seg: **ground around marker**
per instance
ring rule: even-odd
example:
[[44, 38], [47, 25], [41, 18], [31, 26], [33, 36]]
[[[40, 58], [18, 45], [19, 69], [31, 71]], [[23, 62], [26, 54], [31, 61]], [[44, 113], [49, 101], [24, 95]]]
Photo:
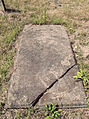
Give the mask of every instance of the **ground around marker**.
[[[9, 85], [9, 81], [13, 70], [13, 67], [14, 57], [17, 50], [16, 45], [19, 40], [17, 37], [20, 33], [26, 24], [51, 24], [62, 25], [66, 27], [66, 30], [76, 58], [79, 69], [85, 70], [85, 71], [89, 72], [89, 4], [89, 0], [73, 0], [67, 0], [69, 1], [63, 0], [35, 0], [12, 0], [14, 1], [8, 0], [4, 0], [5, 4], [7, 8], [7, 12], [0, 11], [0, 119], [14, 119], [12, 118], [20, 119], [24, 119], [29, 116], [29, 118], [34, 119], [44, 119], [45, 117], [45, 113], [42, 108], [39, 110], [32, 108], [31, 110], [25, 109], [5, 109], [5, 103], [7, 99], [7, 93]], [[89, 108], [74, 108], [72, 109], [63, 109], [61, 115], [61, 119], [88, 119], [89, 117]], [[84, 87], [86, 91], [86, 96], [89, 106], [89, 85], [87, 81]], [[43, 99], [41, 96], [39, 103], [43, 104]], [[83, 85], [85, 81], [83, 79]], [[45, 96], [44, 94], [44, 98], [45, 100]], [[50, 92], [50, 90], [47, 91]], [[47, 93], [46, 91], [45, 94]]]

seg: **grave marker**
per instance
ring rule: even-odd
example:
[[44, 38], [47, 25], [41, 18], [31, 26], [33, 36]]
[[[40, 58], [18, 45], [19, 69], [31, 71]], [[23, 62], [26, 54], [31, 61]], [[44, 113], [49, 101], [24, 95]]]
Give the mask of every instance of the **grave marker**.
[[14, 71], [11, 77], [11, 81], [10, 86], [8, 90], [8, 95], [7, 99], [6, 108], [28, 108], [33, 105], [37, 104], [39, 106], [43, 106], [52, 102], [59, 105], [63, 108], [83, 107], [87, 107], [87, 103], [83, 86], [81, 80], [80, 82], [76, 82], [73, 78], [76, 74], [78, 70], [78, 68], [75, 62], [73, 54], [71, 49], [70, 44], [67, 33], [66, 32], [63, 26], [57, 25], [41, 25], [43, 26], [37, 25], [29, 25], [24, 27], [24, 29], [21, 36], [19, 38], [19, 42], [16, 60], [14, 64]]
[[6, 6], [5, 8], [4, 0], [0, 0], [0, 10], [5, 11], [6, 11]]

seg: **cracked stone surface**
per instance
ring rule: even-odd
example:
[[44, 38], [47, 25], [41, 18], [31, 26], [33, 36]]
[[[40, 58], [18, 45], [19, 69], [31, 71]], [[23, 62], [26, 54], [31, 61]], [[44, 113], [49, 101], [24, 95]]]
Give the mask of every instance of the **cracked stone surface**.
[[75, 74], [76, 76], [77, 66], [76, 66], [70, 70], [63, 78], [59, 79], [57, 83], [55, 83], [55, 85], [44, 94], [41, 98], [38, 103], [38, 105], [43, 106], [41, 105], [50, 104], [48, 103], [52, 102], [61, 106], [65, 108], [80, 107], [84, 107], [82, 106], [86, 107], [87, 103], [86, 102], [84, 90], [82, 87], [82, 82], [78, 82], [74, 81], [74, 79], [72, 78]]
[[[41, 25], [43, 26], [35, 25], [26, 25], [19, 39], [18, 49], [16, 59], [14, 65], [14, 71], [11, 77], [9, 90], [8, 91], [7, 101], [6, 104], [6, 108], [15, 108], [26, 107], [30, 107], [35, 99], [44, 91], [63, 74], [72, 66], [76, 63], [75, 62], [73, 54], [71, 49], [70, 44], [65, 28], [59, 25]], [[58, 104], [63, 106], [64, 105], [87, 105], [87, 100], [86, 102], [85, 93], [82, 84], [82, 82], [75, 82], [73, 78], [72, 78], [76, 73], [78, 71], [77, 66], [74, 66], [64, 77], [60, 79], [42, 96], [37, 104], [39, 106], [52, 102], [58, 103]]]

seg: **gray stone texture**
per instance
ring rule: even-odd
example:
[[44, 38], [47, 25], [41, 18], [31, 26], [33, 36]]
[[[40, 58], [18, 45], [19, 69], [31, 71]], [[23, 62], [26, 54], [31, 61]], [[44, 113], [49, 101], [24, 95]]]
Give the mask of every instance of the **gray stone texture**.
[[[59, 25], [41, 25], [43, 26], [37, 25], [26, 25], [24, 29], [21, 36], [19, 37], [19, 41], [20, 40], [15, 63], [14, 66], [14, 71], [11, 77], [9, 91], [8, 89], [8, 94], [6, 106], [8, 108], [12, 108], [29, 107], [32, 105], [34, 100], [44, 91], [63, 74], [72, 66], [76, 63], [75, 62], [68, 37], [64, 27], [63, 27]], [[78, 71], [77, 66], [75, 66], [62, 78], [51, 87], [41, 98], [37, 104], [38, 105], [40, 106], [51, 102], [57, 103], [60, 105], [79, 105], [77, 104], [83, 105], [87, 105], [87, 103], [85, 97], [85, 93], [82, 84], [82, 82], [76, 82], [72, 77], [77, 74], [75, 73]]]

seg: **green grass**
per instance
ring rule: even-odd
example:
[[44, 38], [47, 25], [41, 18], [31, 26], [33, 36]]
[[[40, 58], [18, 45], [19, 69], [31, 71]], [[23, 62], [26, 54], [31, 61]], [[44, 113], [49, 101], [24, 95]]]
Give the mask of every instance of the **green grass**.
[[48, 17], [46, 9], [44, 9], [41, 14], [40, 16], [32, 16], [34, 17], [33, 20], [32, 24], [39, 25], [44, 25], [42, 24], [46, 25], [48, 23], [47, 18]]
[[63, 110], [58, 108], [60, 107], [56, 104], [50, 103], [52, 104], [46, 105], [45, 106], [45, 112], [46, 110], [45, 115], [46, 116], [45, 119], [60, 119], [61, 117], [61, 111]]
[[80, 45], [84, 46], [88, 46], [89, 44], [89, 40], [87, 36], [87, 33], [85, 32], [81, 32], [83, 33], [79, 33], [75, 38], [79, 40], [80, 41]]
[[89, 72], [81, 69], [79, 70], [81, 71], [77, 72], [77, 75], [72, 77], [76, 80], [78, 80], [78, 79], [83, 81], [84, 86], [86, 93], [88, 91], [89, 87]]
[[[74, 78], [74, 79], [78, 81], [79, 80], [81, 80], [83, 83], [86, 94], [88, 93], [89, 89], [89, 71], [88, 71], [84, 69], [85, 70], [81, 69], [79, 70], [81, 71], [77, 72], [77, 75], [72, 77]], [[89, 96], [87, 94], [86, 98], [88, 102], [88, 108], [89, 106]]]

